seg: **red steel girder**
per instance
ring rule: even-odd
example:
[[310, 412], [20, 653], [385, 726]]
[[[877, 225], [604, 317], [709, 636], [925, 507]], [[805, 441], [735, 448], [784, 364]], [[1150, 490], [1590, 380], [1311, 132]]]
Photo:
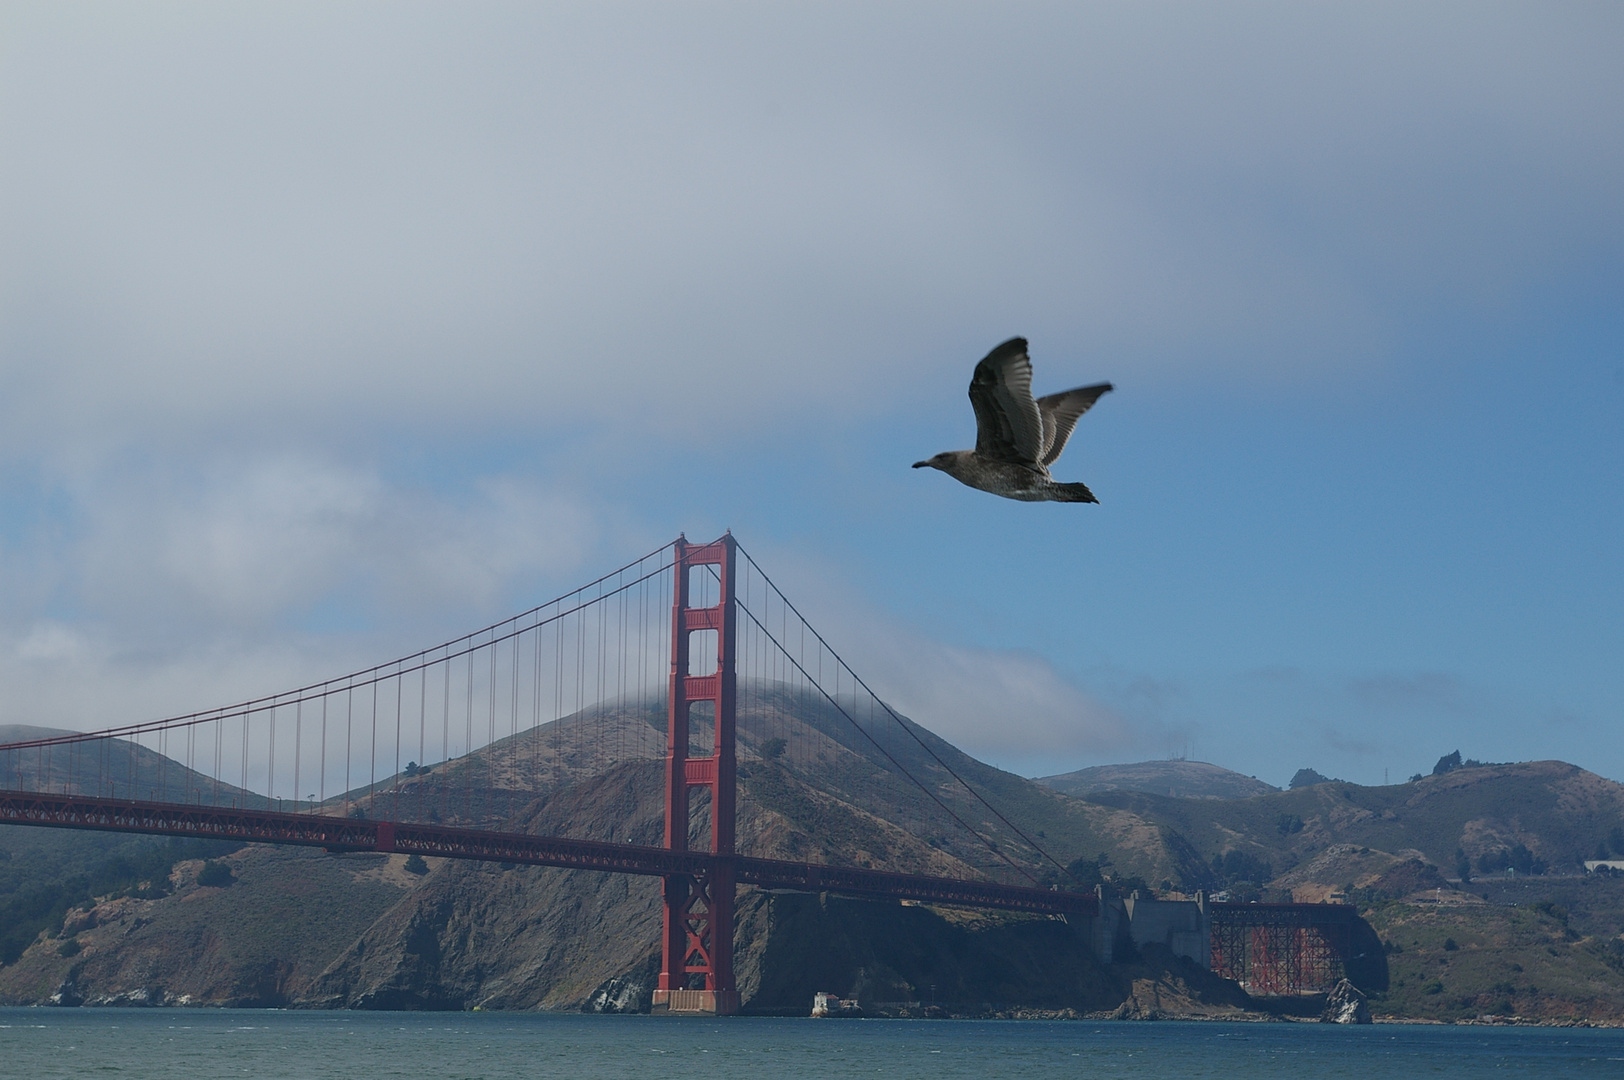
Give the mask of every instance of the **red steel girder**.
[[424, 824], [191, 804], [178, 804], [20, 791], [0, 791], [0, 823], [143, 833], [323, 847], [335, 851], [381, 851], [654, 876], [720, 880], [719, 865], [731, 869], [734, 882], [772, 890], [833, 893], [868, 899], [901, 899], [952, 906], [1000, 909], [1044, 914], [1092, 916], [1098, 912], [1095, 895], [937, 877], [691, 851]]
[[323, 847], [335, 851], [383, 851], [649, 875], [705, 873], [711, 860], [705, 853], [673, 852], [660, 848], [434, 825], [189, 804], [180, 804], [0, 790], [0, 823], [122, 831]]

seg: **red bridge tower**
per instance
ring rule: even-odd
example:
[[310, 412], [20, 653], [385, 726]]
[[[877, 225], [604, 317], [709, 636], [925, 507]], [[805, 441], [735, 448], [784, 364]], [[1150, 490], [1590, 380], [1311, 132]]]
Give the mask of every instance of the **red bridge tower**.
[[[664, 847], [675, 852], [690, 849], [690, 793], [697, 788], [709, 791], [710, 851], [719, 856], [735, 855], [736, 780], [735, 769], [735, 543], [730, 532], [712, 544], [692, 545], [680, 536], [675, 545], [672, 661], [668, 698], [668, 729]], [[729, 1014], [738, 1012], [739, 998], [733, 973], [733, 927], [736, 869], [732, 859], [717, 858], [704, 873], [664, 876], [663, 961], [653, 1004], [678, 1012]], [[691, 607], [689, 598], [697, 577], [705, 593], [713, 575], [718, 586], [715, 606]], [[714, 651], [714, 670], [708, 662]]]

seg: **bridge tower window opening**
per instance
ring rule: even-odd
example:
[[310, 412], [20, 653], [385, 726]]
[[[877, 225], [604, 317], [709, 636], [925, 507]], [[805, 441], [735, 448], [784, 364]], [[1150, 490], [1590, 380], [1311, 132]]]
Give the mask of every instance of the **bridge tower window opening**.
[[704, 563], [690, 566], [688, 570], [688, 588], [686, 602], [690, 607], [697, 609], [716, 608], [720, 602], [720, 576], [714, 564]]
[[706, 786], [691, 786], [689, 793], [687, 850], [714, 853], [712, 802], [710, 788]]
[[688, 654], [689, 659], [687, 673], [693, 677], [707, 677], [715, 674], [718, 668], [718, 635], [716, 630], [710, 629], [694, 630], [690, 635]]
[[714, 757], [716, 748], [715, 734], [716, 730], [715, 701], [697, 701], [689, 703], [688, 716], [687, 756], [691, 759]]

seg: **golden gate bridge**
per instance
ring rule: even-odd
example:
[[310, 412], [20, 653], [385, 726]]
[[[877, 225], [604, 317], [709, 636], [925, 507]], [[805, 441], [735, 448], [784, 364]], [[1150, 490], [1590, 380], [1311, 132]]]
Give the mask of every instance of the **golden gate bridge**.
[[[821, 892], [1062, 916], [1088, 934], [1100, 913], [1100, 895], [1052, 885], [1062, 866], [964, 775], [968, 759], [888, 706], [825, 641], [730, 534], [705, 545], [679, 539], [550, 602], [458, 639], [345, 676], [221, 708], [93, 732], [55, 735], [0, 745], [0, 823], [121, 831], [494, 861], [661, 877], [663, 883], [662, 962], [654, 1003], [677, 1012], [732, 1014], [740, 1005], [732, 967], [735, 887]], [[540, 797], [595, 784], [616, 770], [660, 771], [664, 829], [657, 845], [600, 835], [611, 823], [581, 819], [545, 835], [513, 829], [517, 814]], [[867, 825], [869, 851], [841, 852], [782, 827], [769, 804], [776, 798], [817, 808], [833, 799]], [[1311, 965], [1338, 964], [1335, 931], [1317, 936]], [[1215, 967], [1232, 966], [1217, 950], [1235, 935], [1213, 934]], [[913, 865], [914, 873], [875, 869], [872, 861]], [[740, 806], [740, 779], [759, 797]], [[1255, 927], [1249, 953], [1262, 961]]]

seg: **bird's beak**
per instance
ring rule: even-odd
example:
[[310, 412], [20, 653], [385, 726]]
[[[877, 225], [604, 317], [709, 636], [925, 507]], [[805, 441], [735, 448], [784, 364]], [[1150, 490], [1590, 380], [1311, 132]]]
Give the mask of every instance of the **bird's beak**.
[[913, 464], [912, 468], [928, 467], [930, 463], [927, 461], [920, 461]]

